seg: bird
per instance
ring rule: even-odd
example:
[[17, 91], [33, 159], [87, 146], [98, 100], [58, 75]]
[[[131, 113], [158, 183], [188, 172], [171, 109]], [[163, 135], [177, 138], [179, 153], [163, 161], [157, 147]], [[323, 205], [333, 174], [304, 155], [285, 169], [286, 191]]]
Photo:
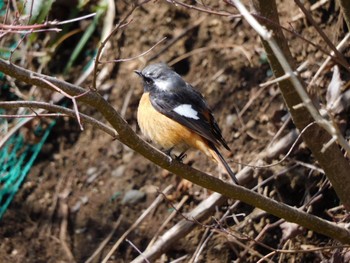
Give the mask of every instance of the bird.
[[216, 162], [220, 165], [222, 165], [235, 184], [239, 184], [235, 175], [219, 150], [221, 146], [230, 151], [230, 149], [222, 135], [222, 133], [207, 103], [201, 93], [196, 90], [192, 85], [188, 83], [177, 73], [164, 63], [155, 63], [147, 66], [142, 70], [133, 71], [142, 78], [143, 84], [143, 93], [141, 97], [137, 111], [137, 120], [141, 131], [145, 136], [156, 144], [164, 149], [166, 153], [170, 156], [173, 149], [182, 152], [178, 157], [181, 161], [187, 150], [191, 148], [197, 149]]

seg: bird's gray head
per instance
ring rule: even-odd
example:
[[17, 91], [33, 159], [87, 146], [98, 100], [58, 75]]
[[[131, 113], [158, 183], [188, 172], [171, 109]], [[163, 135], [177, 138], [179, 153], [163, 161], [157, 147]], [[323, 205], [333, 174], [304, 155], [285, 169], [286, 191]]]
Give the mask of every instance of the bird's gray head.
[[174, 71], [164, 63], [159, 63], [155, 64], [152, 64], [146, 67], [141, 71], [134, 71], [144, 80], [144, 87], [145, 91], [160, 90], [166, 91], [170, 91], [180, 87], [182, 87], [182, 85], [186, 85], [185, 81]]

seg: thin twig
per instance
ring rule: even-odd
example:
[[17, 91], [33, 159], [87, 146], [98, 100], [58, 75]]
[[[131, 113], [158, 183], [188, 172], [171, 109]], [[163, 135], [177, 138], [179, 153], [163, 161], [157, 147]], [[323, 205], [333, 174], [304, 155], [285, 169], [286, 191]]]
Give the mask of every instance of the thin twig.
[[[218, 193], [214, 193], [204, 200], [185, 217], [181, 212], [180, 214], [185, 218], [179, 222], [165, 233], [150, 247], [143, 252], [143, 255], [147, 257], [150, 261], [154, 261], [157, 256], [158, 256], [171, 247], [173, 243], [187, 234], [197, 224], [196, 222], [202, 218], [207, 216], [212, 213], [211, 211], [215, 209], [215, 207], [220, 205], [227, 199]], [[134, 263], [139, 263], [143, 262], [143, 258], [139, 256], [131, 262]]]
[[[271, 24], [279, 27], [285, 31], [301, 39], [307, 43], [315, 47], [320, 51], [326, 55], [331, 57], [331, 59], [340, 64], [344, 66], [344, 63], [336, 56], [332, 56], [329, 52], [319, 45], [314, 43], [311, 41], [307, 39], [298, 33], [272, 21], [264, 17], [260, 16], [257, 14], [252, 14], [255, 18], [259, 20], [263, 20]], [[192, 5], [187, 4], [176, 0], [165, 0], [177, 6], [178, 5], [201, 12], [220, 16], [226, 16], [232, 18], [240, 18], [243, 16], [240, 14], [235, 14], [227, 12], [220, 12], [206, 8], [202, 8]], [[350, 69], [346, 67], [344, 68], [349, 71], [350, 71]], [[231, 3], [227, 0], [224, 1], [229, 3]]]
[[[87, 15], [59, 22], [55, 21], [50, 21], [43, 24], [25, 25], [14, 25], [0, 24], [0, 31], [9, 30], [17, 32], [15, 33], [22, 32], [27, 32], [31, 30], [36, 30], [48, 28], [54, 26], [66, 24], [78, 21], [95, 16], [96, 14], [97, 13], [94, 13]], [[54, 30], [60, 30], [62, 29], [54, 28]]]
[[289, 113], [288, 116], [286, 120], [285, 120], [283, 124], [277, 132], [273, 137], [267, 146], [268, 149], [271, 145], [273, 145], [273, 144], [278, 137], [279, 139], [279, 137], [290, 122], [291, 120], [291, 116]]
[[164, 37], [155, 44], [150, 48], [144, 52], [136, 56], [128, 58], [112, 60], [108, 61], [100, 61], [99, 63], [103, 64], [104, 63], [115, 63], [131, 61], [146, 55], [150, 52], [157, 46], [166, 39], [168, 38], [166, 37]]
[[[183, 164], [175, 160], [170, 160], [166, 155], [149, 144], [140, 139], [109, 103], [99, 94], [95, 92], [91, 92], [81, 98], [82, 102], [94, 108], [101, 113], [106, 120], [117, 130], [120, 135], [120, 141], [158, 165], [195, 183], [213, 191], [218, 192], [228, 197], [235, 199], [239, 199], [246, 203], [260, 208], [276, 216], [284, 218], [289, 221], [297, 223], [305, 227], [343, 242], [349, 242], [350, 238], [350, 232], [345, 228], [315, 216], [307, 214], [287, 205], [277, 202], [237, 185], [228, 184], [219, 179]], [[3, 73], [26, 83], [37, 86], [44, 89], [51, 89], [53, 88], [40, 79], [35, 79], [31, 78], [33, 72], [12, 64], [0, 58], [0, 69]], [[82, 94], [86, 92], [84, 89], [53, 77], [38, 74], [61, 88], [72, 95]], [[245, 167], [244, 172], [252, 173], [252, 168]], [[245, 176], [242, 172], [241, 176], [243, 181]]]
[[28, 34], [32, 33], [32, 30], [31, 30], [27, 32], [23, 34], [23, 35], [18, 42], [17, 42], [15, 47], [11, 50], [9, 60], [11, 64], [12, 62], [12, 57], [14, 53], [23, 41], [27, 36]]
[[137, 246], [128, 239], [125, 239], [125, 241], [131, 245], [139, 254], [141, 256], [143, 256], [144, 260], [146, 263], [150, 263], [150, 262], [147, 258], [142, 255], [144, 254], [140, 251], [141, 250], [137, 248]]
[[[32, 108], [39, 108], [54, 112], [58, 112], [74, 118], [76, 117], [75, 111], [67, 108], [49, 103], [44, 102], [28, 101], [11, 101], [9, 102], [0, 102], [0, 108], [9, 109], [15, 109], [23, 107]], [[82, 113], [79, 113], [80, 118], [85, 122], [90, 124], [96, 128], [100, 129], [108, 134], [113, 137], [114, 140], [118, 138], [117, 132], [112, 128], [96, 119]], [[0, 150], [6, 141], [3, 137], [0, 141]], [[44, 112], [42, 111], [36, 113], [41, 114]], [[14, 132], [18, 130], [17, 127]], [[26, 120], [30, 122], [30, 119]], [[24, 125], [23, 123], [20, 127]]]
[[[84, 129], [81, 123], [80, 118], [79, 112], [77, 104], [76, 99], [81, 97], [85, 95], [89, 92], [91, 92], [88, 90], [86, 91], [82, 94], [80, 94], [76, 96], [72, 96], [65, 92], [61, 89], [49, 81], [43, 78], [42, 77], [42, 81], [43, 81], [50, 86], [55, 90], [68, 98], [72, 101], [75, 114], [76, 114], [76, 118], [80, 127], [80, 128], [83, 132]], [[32, 76], [33, 79], [38, 79], [38, 77]]]
[[59, 237], [61, 244], [69, 260], [69, 262], [76, 262], [72, 253], [66, 241], [66, 237], [68, 225], [68, 217], [69, 209], [66, 198], [67, 197], [66, 193], [67, 189], [62, 195], [61, 193], [60, 204], [60, 210], [62, 219], [61, 220]]
[[259, 23], [249, 12], [242, 3], [238, 0], [225, 0], [228, 2], [236, 6], [237, 8], [245, 18], [247, 21], [264, 40], [268, 42], [272, 50], [276, 56], [284, 71], [286, 75], [289, 75], [292, 83], [300, 97], [303, 102], [301, 105], [296, 105], [293, 107], [306, 107], [309, 112], [316, 122], [322, 127], [334, 138], [336, 138], [337, 141], [348, 153], [350, 156], [350, 146], [338, 129], [334, 127], [333, 123], [328, 121], [322, 117], [318, 111], [314, 106], [311, 100], [297, 76], [294, 73], [286, 58], [273, 37], [271, 32], [269, 32], [262, 26]]
[[[285, 74], [285, 75], [282, 76], [274, 79], [270, 81], [264, 82], [266, 83], [261, 83], [259, 86], [263, 87], [271, 85], [279, 82], [289, 78], [290, 76]], [[294, 73], [297, 75], [305, 69], [308, 65], [308, 61], [305, 61], [298, 67]]]
[[[308, 87], [312, 87], [315, 83], [317, 79], [321, 73], [326, 67], [328, 63], [329, 63], [332, 58], [332, 56], [328, 56], [319, 68], [312, 78], [308, 86]], [[350, 33], [347, 33], [346, 35], [339, 43], [336, 47], [339, 52], [343, 51], [348, 43], [348, 41], [350, 38]], [[331, 55], [335, 54], [332, 51]]]
[[237, 50], [242, 52], [242, 54], [246, 57], [250, 64], [252, 64], [251, 58], [250, 57], [244, 47], [242, 46], [231, 44], [224, 44], [222, 45], [218, 44], [220, 45], [207, 46], [195, 49], [192, 50], [175, 58], [169, 62], [168, 61], [168, 65], [172, 66], [182, 60], [194, 55], [211, 50], [215, 50], [232, 49], [237, 49]]
[[81, 16], [76, 18], [63, 21], [59, 22], [52, 22], [48, 24], [52, 25], [61, 25], [75, 22], [83, 20], [89, 18], [93, 17], [97, 14], [96, 13], [92, 13], [84, 16]]
[[209, 241], [213, 235], [214, 233], [215, 232], [211, 232], [209, 233], [210, 228], [206, 228], [200, 241], [199, 246], [197, 246], [196, 250], [193, 255], [189, 262], [187, 263], [197, 263], [202, 252], [206, 245]]
[[[277, 23], [265, 17], [261, 16], [257, 14], [250, 14], [253, 16], [258, 20], [262, 20], [274, 26], [276, 26], [287, 32], [300, 39], [312, 46], [316, 48], [325, 55], [330, 56], [333, 61], [338, 63], [341, 65], [343, 65], [342, 61], [336, 56], [332, 55], [332, 53], [327, 51], [326, 49], [319, 45], [306, 38], [300, 34], [293, 30], [289, 29], [288, 28]], [[349, 71], [349, 68], [345, 67], [346, 70]], [[230, 1], [226, 0], [224, 1], [228, 2]]]
[[[101, 43], [105, 38], [112, 30], [114, 26], [114, 23], [116, 15], [115, 1], [113, 0], [107, 0], [107, 2], [108, 8], [106, 12], [105, 17], [103, 20], [102, 32], [100, 38]], [[80, 85], [90, 76], [94, 69], [94, 63], [89, 63], [88, 64], [85, 68], [84, 73], [83, 71], [79, 78], [77, 78], [74, 82], [75, 85]], [[97, 84], [95, 85], [99, 86], [100, 84], [101, 75], [99, 73], [99, 77], [97, 80]], [[90, 59], [90, 62], [94, 61], [96, 58], [96, 53], [93, 58]], [[108, 42], [106, 48], [108, 48], [112, 45], [109, 43], [108, 45]]]
[[175, 0], [167, 0], [165, 1], [173, 4], [182, 6], [187, 8], [191, 10], [191, 9], [206, 13], [214, 15], [230, 17], [230, 18], [241, 17], [241, 15], [232, 14], [228, 12], [224, 12], [216, 11], [211, 9], [199, 7], [194, 5], [186, 4], [186, 3]]
[[16, 118], [27, 118], [44, 117], [62, 117], [67, 116], [69, 115], [58, 113], [37, 113], [33, 114], [13, 114], [15, 115], [10, 114], [8, 115], [0, 114], [0, 118], [7, 118], [11, 119]]
[[260, 263], [277, 253], [290, 254], [306, 253], [322, 251], [334, 250], [338, 249], [349, 248], [350, 246], [348, 245], [337, 245], [333, 246], [323, 247], [318, 247], [314, 248], [308, 247], [307, 249], [285, 250], [279, 249], [275, 249], [270, 253], [265, 256], [258, 261], [256, 262], [259, 263]]
[[322, 174], [326, 173], [324, 171], [324, 170], [318, 167], [317, 167], [314, 165], [300, 161], [296, 160], [294, 162], [299, 165], [302, 166], [303, 166], [311, 170], [314, 170]]
[[[130, 227], [118, 240], [113, 246], [112, 248], [105, 257], [102, 261], [101, 263], [106, 263], [108, 260], [118, 248], [119, 246], [130, 233], [141, 224], [141, 223], [151, 211], [155, 208], [162, 202], [164, 198], [162, 194], [160, 194], [153, 202]], [[164, 189], [163, 194], [165, 194], [169, 192], [173, 187], [171, 184]]]
[[188, 33], [196, 28], [203, 22], [205, 18], [202, 18], [192, 24], [188, 27], [186, 28], [180, 33], [171, 39], [169, 41], [158, 53], [147, 59], [147, 62], [151, 61], [157, 58], [167, 50], [178, 41], [183, 37], [188, 34]]
[[134, 86], [132, 86], [128, 91], [124, 99], [123, 105], [120, 111], [120, 115], [124, 118], [125, 118], [126, 112], [128, 108], [130, 101], [134, 91]]
[[311, 23], [322, 38], [327, 44], [338, 58], [343, 66], [348, 69], [350, 68], [350, 66], [347, 62], [344, 57], [337, 49], [327, 36], [312, 17], [310, 13], [299, 0], [294, 0], [294, 1], [302, 11], [305, 15], [308, 21]]
[[188, 255], [184, 255], [168, 263], [181, 263], [186, 261], [184, 261], [188, 256]]
[[6, 24], [8, 18], [10, 7], [10, 1], [7, 1], [6, 12], [5, 14], [3, 23]]
[[244, 165], [242, 166], [250, 167], [258, 169], [264, 169], [276, 166], [281, 163], [288, 158], [288, 157], [294, 149], [295, 145], [296, 146], [304, 132], [313, 125], [317, 123], [315, 122], [311, 122], [313, 123], [310, 123], [306, 126], [304, 128], [300, 133], [288, 151], [283, 158], [276, 162], [268, 165], [259, 166], [255, 165], [252, 165], [240, 162], [232, 161], [233, 162], [237, 164]]
[[244, 114], [249, 108], [253, 102], [257, 99], [260, 99], [261, 97], [260, 95], [265, 91], [266, 85], [265, 87], [261, 87], [253, 96], [249, 96], [249, 98], [248, 102], [244, 105], [243, 109], [239, 111], [238, 116], [241, 119]]
[[[318, 1], [310, 6], [310, 11], [314, 11], [326, 3], [330, 1], [328, 0], [322, 0]], [[294, 22], [300, 19], [305, 17], [305, 13], [304, 15], [301, 11], [300, 13], [292, 18], [291, 21]]]
[[118, 219], [113, 225], [113, 227], [111, 231], [108, 235], [101, 243], [91, 256], [84, 262], [86, 263], [91, 263], [101, 252], [108, 243], [109, 241], [113, 236], [115, 232], [121, 223], [122, 221], [123, 215], [120, 215]]
[[[4, 30], [0, 29], [0, 32], [6, 33], [19, 34], [28, 34], [33, 33], [50, 32], [57, 32], [57, 33], [62, 31], [62, 29], [56, 28], [47, 28], [49, 29], [45, 29], [29, 30], [30, 31], [24, 30], [19, 30], [15, 31], [9, 30]], [[0, 36], [0, 37], [1, 38], [3, 35]]]
[[[19, 122], [8, 131], [0, 140], [0, 150], [4, 147], [5, 143], [12, 137], [12, 135], [16, 133], [19, 129], [32, 120], [31, 118], [27, 118], [27, 119], [22, 120]], [[0, 102], [0, 106], [3, 103], [7, 103], [5, 102]], [[45, 111], [41, 111], [39, 112], [43, 112]]]
[[153, 237], [152, 239], [149, 243], [146, 249], [152, 246], [156, 240], [159, 236], [160, 234], [167, 225], [175, 216], [178, 212], [179, 210], [184, 204], [188, 199], [190, 197], [187, 195], [185, 195], [181, 200], [175, 207], [175, 208], [172, 212], [162, 224], [158, 229], [156, 233]]
[[127, 22], [126, 21], [136, 9], [136, 8], [140, 6], [137, 4], [133, 4], [132, 8], [130, 10], [121, 20], [116, 27], [112, 30], [110, 34], [108, 34], [106, 38], [102, 41], [97, 51], [97, 53], [95, 59], [93, 74], [92, 88], [93, 90], [97, 90], [97, 89], [96, 85], [97, 81], [98, 66], [100, 62], [100, 58], [104, 52], [105, 46], [111, 37], [120, 29], [128, 25], [131, 21], [131, 20]]

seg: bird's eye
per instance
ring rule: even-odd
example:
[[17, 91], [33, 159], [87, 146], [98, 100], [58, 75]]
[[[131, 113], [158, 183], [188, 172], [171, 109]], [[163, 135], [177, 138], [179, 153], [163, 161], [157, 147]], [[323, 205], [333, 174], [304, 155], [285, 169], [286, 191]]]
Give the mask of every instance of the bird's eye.
[[153, 82], [154, 81], [150, 78], [147, 77], [145, 78], [144, 79], [147, 84], [152, 84]]

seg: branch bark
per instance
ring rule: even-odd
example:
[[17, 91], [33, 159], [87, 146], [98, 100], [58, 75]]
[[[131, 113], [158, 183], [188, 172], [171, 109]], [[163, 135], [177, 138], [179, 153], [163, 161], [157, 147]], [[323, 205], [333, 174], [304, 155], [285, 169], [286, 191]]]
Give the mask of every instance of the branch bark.
[[[325, 172], [328, 178], [331, 182], [338, 196], [346, 209], [350, 211], [350, 179], [349, 174], [350, 168], [350, 164], [343, 154], [341, 150], [337, 144], [333, 143], [323, 152], [323, 148], [332, 138], [325, 130], [318, 125], [312, 125], [303, 135], [303, 139]], [[279, 25], [279, 19], [276, 4], [274, 0], [252, 0], [255, 9], [259, 16], [262, 16], [275, 23], [266, 23], [266, 20], [261, 20], [260, 23], [273, 33], [275, 41], [282, 51], [290, 66], [295, 69], [295, 62], [288, 47], [287, 42]], [[299, 130], [301, 130], [314, 120], [309, 111], [304, 107], [294, 107], [303, 103], [295, 88], [290, 78], [279, 82], [280, 89], [286, 104], [291, 114], [294, 123]], [[268, 42], [262, 39], [263, 44], [268, 57], [269, 62], [276, 78], [283, 76], [285, 72], [278, 59], [271, 48]]]
[[126, 122], [102, 96], [97, 91], [91, 91], [88, 93], [82, 88], [49, 76], [41, 75], [12, 64], [4, 60], [0, 59], [0, 71], [7, 75], [25, 83], [52, 90], [52, 87], [46, 82], [50, 82], [72, 96], [83, 95], [76, 99], [94, 108], [101, 113], [119, 134], [119, 140], [157, 165], [194, 183], [213, 191], [220, 193], [225, 196], [233, 199], [237, 199], [266, 211], [276, 216], [298, 224], [314, 231], [325, 235], [344, 243], [350, 243], [350, 232], [345, 228], [304, 212], [298, 211], [297, 209], [267, 198], [259, 194], [241, 186], [228, 184], [217, 178], [206, 174], [191, 167], [174, 160], [169, 160], [168, 156], [153, 147], [139, 138]]
[[348, 30], [350, 31], [350, 1], [348, 0], [339, 0], [339, 3], [345, 20], [347, 25]]

